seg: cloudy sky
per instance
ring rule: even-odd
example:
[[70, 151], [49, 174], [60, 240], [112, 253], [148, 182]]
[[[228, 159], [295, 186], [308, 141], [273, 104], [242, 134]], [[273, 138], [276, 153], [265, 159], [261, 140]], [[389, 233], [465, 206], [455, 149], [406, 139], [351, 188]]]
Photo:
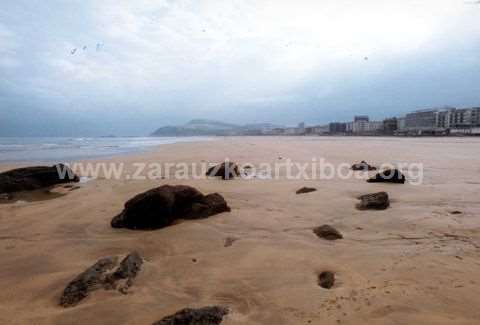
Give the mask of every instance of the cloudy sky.
[[1, 0], [0, 5], [0, 135], [146, 135], [160, 126], [183, 123], [193, 118], [205, 118], [237, 123], [268, 122], [294, 125], [300, 121], [314, 124], [337, 120], [350, 120], [354, 114], [368, 114], [375, 118], [399, 115], [415, 109], [447, 105], [461, 107], [480, 106], [480, 2], [464, 0], [139, 0]]

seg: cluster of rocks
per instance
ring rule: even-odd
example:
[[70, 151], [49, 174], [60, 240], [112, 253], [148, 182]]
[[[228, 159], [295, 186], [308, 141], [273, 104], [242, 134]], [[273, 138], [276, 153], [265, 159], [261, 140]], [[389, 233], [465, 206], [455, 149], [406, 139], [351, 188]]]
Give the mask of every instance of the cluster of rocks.
[[[182, 185], [164, 185], [139, 194], [127, 201], [122, 212], [112, 219], [111, 224], [112, 228], [126, 228], [136, 230], [153, 230], [169, 226], [180, 220], [202, 219], [224, 212], [229, 212], [230, 208], [224, 198], [218, 193], [205, 195], [193, 187]], [[129, 287], [133, 285], [133, 280], [141, 270], [143, 260], [137, 252], [131, 252], [119, 264], [117, 257], [102, 258], [71, 281], [64, 290], [59, 302], [62, 307], [75, 306], [97, 289], [116, 290], [122, 293], [127, 293]], [[0, 174], [0, 199], [10, 199], [13, 192], [39, 189], [63, 183], [78, 182], [80, 178], [64, 165], [57, 165], [50, 167], [33, 167], [17, 169]], [[187, 308], [157, 321], [152, 325], [218, 325], [229, 312], [227, 308], [218, 306], [195, 309]], [[361, 210], [371, 209], [380, 210], [387, 209], [390, 203], [388, 195], [385, 191], [359, 196], [360, 203], [356, 207]], [[222, 178], [227, 181], [241, 175], [237, 164], [227, 161], [209, 169], [206, 176]], [[405, 176], [397, 169], [389, 169], [378, 173], [366, 181], [370, 183], [384, 182], [405, 184]], [[331, 241], [343, 239], [343, 235], [331, 225], [322, 225], [312, 230], [320, 238]], [[335, 285], [335, 273], [327, 270], [318, 274], [318, 285], [328, 290]], [[378, 169], [362, 160], [350, 168], [356, 171], [372, 171]], [[296, 195], [318, 191], [314, 188], [304, 187], [296, 191]], [[230, 247], [237, 238], [229, 237], [225, 239], [225, 247]], [[66, 177], [61, 177], [59, 171], [63, 171]]]
[[160, 187], [152, 189], [138, 195], [126, 202], [123, 211], [112, 219], [111, 226], [115, 228], [126, 228], [136, 230], [153, 230], [169, 226], [179, 219], [198, 219], [207, 218], [213, 215], [225, 212], [229, 212], [230, 208], [225, 200], [220, 194], [216, 193], [204, 195], [193, 187], [181, 185], [165, 185]]
[[88, 296], [91, 292], [102, 288], [106, 290], [115, 289], [124, 294], [127, 293], [129, 287], [133, 284], [133, 280], [137, 275], [141, 268], [143, 261], [138, 252], [132, 252], [123, 259], [118, 266], [115, 271], [109, 273], [107, 272], [117, 267], [118, 257], [110, 257], [102, 258], [71, 281], [64, 290], [60, 300], [60, 305], [64, 307], [71, 307], [76, 305], [82, 300]]

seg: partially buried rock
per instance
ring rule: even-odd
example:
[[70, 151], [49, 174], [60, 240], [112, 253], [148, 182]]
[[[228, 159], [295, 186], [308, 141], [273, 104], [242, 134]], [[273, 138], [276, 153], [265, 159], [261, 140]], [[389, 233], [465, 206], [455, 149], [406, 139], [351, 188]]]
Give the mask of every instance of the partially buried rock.
[[367, 182], [371, 183], [384, 182], [402, 184], [406, 183], [405, 182], [405, 177], [399, 170], [395, 169], [389, 169], [381, 172], [377, 174], [373, 177], [367, 180]]
[[360, 196], [357, 198], [362, 201], [361, 202], [357, 204], [357, 208], [361, 210], [373, 209], [376, 210], [383, 210], [388, 208], [390, 203], [388, 194], [385, 192], [377, 192], [379, 193], [368, 194]]
[[238, 240], [238, 238], [230, 237], [226, 237], [224, 243], [224, 247], [228, 247], [232, 246], [234, 242]]
[[204, 195], [193, 187], [181, 185], [173, 186], [169, 185], [165, 185], [160, 187], [147, 191], [138, 195], [126, 202], [124, 209], [121, 213], [112, 219], [111, 226], [115, 228], [123, 228], [143, 230], [150, 230], [157, 229], [169, 226], [179, 219], [195, 219], [206, 218], [216, 214], [230, 211], [230, 209], [222, 196], [217, 193]]
[[319, 237], [328, 240], [335, 240], [342, 239], [343, 237], [341, 233], [336, 229], [331, 226], [327, 225], [323, 225], [313, 229], [313, 232]]
[[318, 276], [318, 285], [323, 288], [327, 289], [331, 289], [333, 286], [335, 282], [335, 275], [333, 272], [329, 271], [323, 271], [325, 272], [321, 272]]
[[296, 194], [303, 194], [310, 193], [318, 190], [315, 188], [307, 187], [303, 187], [296, 191]]
[[135, 278], [137, 274], [140, 270], [143, 263], [143, 260], [137, 252], [133, 252], [125, 257], [121, 262], [117, 270], [113, 273], [113, 277], [118, 279], [122, 279]]
[[209, 168], [206, 174], [207, 176], [216, 177], [220, 177], [225, 180], [233, 179], [234, 178], [240, 176], [240, 172], [238, 167], [236, 163], [227, 161], [226, 161], [222, 163], [213, 167]]
[[369, 171], [376, 170], [377, 168], [368, 164], [367, 162], [362, 160], [360, 163], [356, 163], [351, 166], [351, 169], [355, 171]]
[[90, 292], [101, 288], [108, 289], [115, 288], [119, 280], [127, 280], [125, 285], [118, 290], [123, 293], [132, 283], [133, 278], [137, 276], [143, 262], [141, 257], [137, 252], [133, 252], [124, 258], [118, 267], [114, 272], [108, 273], [110, 270], [114, 269], [118, 262], [118, 258], [112, 257], [102, 258], [70, 282], [64, 290], [60, 300], [60, 305], [64, 307], [71, 307], [76, 305], [82, 300], [88, 296]]
[[50, 167], [44, 166], [29, 167], [16, 169], [1, 173], [0, 174], [0, 193], [11, 193], [15, 192], [37, 190], [59, 184], [74, 182], [79, 182], [79, 177], [73, 173], [73, 171], [68, 167], [62, 164], [58, 164]]
[[197, 309], [193, 309], [187, 308], [180, 311], [172, 315], [166, 317], [156, 322], [152, 325], [219, 325], [223, 321], [223, 317], [229, 313], [228, 309], [224, 307], [218, 306], [214, 306], [210, 307], [206, 307]]
[[64, 307], [68, 307], [76, 305], [82, 300], [87, 297], [90, 292], [99, 288], [102, 287], [105, 282], [106, 277], [105, 275], [107, 271], [115, 267], [116, 259], [111, 257], [101, 259], [78, 276], [68, 284], [63, 293], [60, 300], [60, 305]]

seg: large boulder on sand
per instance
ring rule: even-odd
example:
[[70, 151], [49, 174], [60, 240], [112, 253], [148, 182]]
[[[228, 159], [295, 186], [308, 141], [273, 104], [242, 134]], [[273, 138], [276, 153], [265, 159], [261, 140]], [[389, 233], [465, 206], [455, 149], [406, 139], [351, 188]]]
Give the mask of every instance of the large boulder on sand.
[[212, 167], [207, 170], [206, 176], [217, 177], [222, 177], [222, 179], [227, 180], [240, 176], [240, 172], [238, 167], [236, 163], [227, 161]]
[[166, 317], [159, 321], [152, 324], [155, 325], [217, 325], [221, 324], [224, 316], [228, 314], [228, 309], [224, 307], [216, 306], [210, 307], [205, 307], [197, 309], [193, 309], [187, 308], [180, 311], [172, 315]]
[[377, 168], [373, 166], [368, 164], [367, 162], [362, 160], [360, 163], [356, 163], [351, 166], [351, 169], [355, 171], [369, 171], [376, 170]]
[[367, 180], [367, 182], [371, 183], [384, 182], [393, 183], [404, 184], [405, 182], [405, 177], [399, 170], [395, 169], [388, 169], [378, 173], [373, 177]]
[[181, 185], [173, 186], [169, 185], [165, 185], [160, 187], [147, 191], [138, 195], [126, 202], [124, 210], [118, 215], [112, 219], [111, 226], [115, 228], [123, 228], [145, 230], [150, 230], [157, 229], [169, 226], [174, 223], [177, 219], [195, 219], [206, 218], [210, 216], [224, 212], [229, 212], [230, 209], [222, 196], [217, 193], [204, 195], [193, 187]]
[[377, 192], [379, 193], [368, 194], [360, 196], [357, 198], [362, 201], [361, 202], [357, 204], [357, 208], [361, 210], [373, 209], [376, 210], [383, 210], [388, 208], [390, 203], [388, 194], [385, 192]]
[[0, 193], [10, 193], [22, 191], [27, 191], [40, 189], [60, 184], [79, 181], [79, 177], [73, 173], [71, 169], [64, 165], [60, 164], [49, 167], [47, 166], [41, 166], [21, 168], [12, 170], [6, 172], [0, 173]]

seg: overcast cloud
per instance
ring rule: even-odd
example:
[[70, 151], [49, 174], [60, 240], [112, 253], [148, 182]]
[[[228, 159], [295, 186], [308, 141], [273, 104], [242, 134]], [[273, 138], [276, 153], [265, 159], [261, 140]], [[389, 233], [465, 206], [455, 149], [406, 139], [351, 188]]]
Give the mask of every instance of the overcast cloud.
[[144, 135], [163, 125], [183, 123], [193, 118], [206, 118], [240, 123], [267, 122], [294, 124], [303, 120], [310, 124], [351, 119], [353, 114], [370, 114], [374, 119], [397, 115], [416, 109], [445, 105], [462, 106], [480, 106], [480, 4], [459, 0], [354, 0], [298, 1], [276, 0], [188, 0], [184, 1], [162, 0], [91, 0], [6, 0], [0, 2], [0, 135]]

